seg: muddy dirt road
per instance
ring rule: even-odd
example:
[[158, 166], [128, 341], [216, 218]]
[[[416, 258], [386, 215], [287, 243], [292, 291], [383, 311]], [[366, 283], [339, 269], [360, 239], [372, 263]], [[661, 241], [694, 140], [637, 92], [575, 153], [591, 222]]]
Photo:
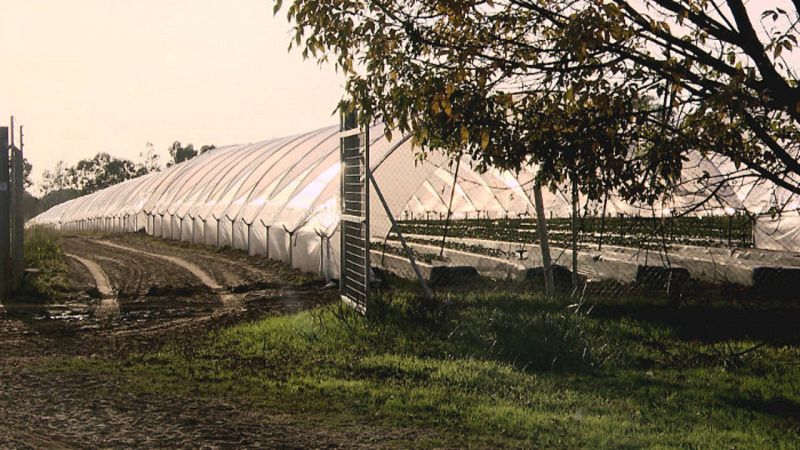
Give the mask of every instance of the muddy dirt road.
[[137, 448], [324, 447], [374, 447], [376, 433], [361, 429], [337, 430], [309, 427], [294, 418], [250, 410], [243, 411], [235, 405], [194, 399], [177, 404], [165, 398], [142, 396], [131, 398], [105, 381], [86, 376], [34, 369], [38, 363], [62, 356], [88, 358], [118, 357], [130, 352], [153, 350], [167, 342], [186, 342], [217, 327], [308, 308], [337, 298], [336, 291], [273, 262], [231, 251], [226, 252], [165, 242], [140, 235], [104, 236], [76, 236], [65, 237], [62, 250], [68, 255], [71, 289], [58, 304], [10, 304], [0, 309], [0, 448]]

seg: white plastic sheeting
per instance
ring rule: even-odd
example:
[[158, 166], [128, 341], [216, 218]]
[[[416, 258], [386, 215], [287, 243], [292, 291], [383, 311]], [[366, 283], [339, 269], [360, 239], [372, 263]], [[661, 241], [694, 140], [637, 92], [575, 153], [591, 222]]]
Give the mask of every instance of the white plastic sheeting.
[[[49, 225], [69, 230], [100, 230], [122, 232], [146, 231], [150, 235], [207, 245], [230, 246], [284, 261], [297, 268], [329, 278], [338, 278], [339, 174], [340, 170], [338, 127], [329, 127], [303, 134], [248, 144], [222, 147], [162, 171], [149, 174], [56, 206], [31, 220], [30, 224]], [[442, 217], [446, 214], [454, 180], [454, 166], [438, 153], [430, 154], [425, 161], [416, 160], [409, 137], [388, 141], [380, 124], [371, 128], [370, 159], [373, 173], [391, 209], [397, 218]], [[610, 196], [606, 205], [607, 215], [668, 215], [702, 202], [694, 214], [722, 214], [733, 211], [746, 211], [763, 214], [774, 203], [791, 203], [795, 198], [764, 183], [730, 183], [724, 179], [734, 170], [729, 164], [690, 154], [679, 193], [657, 208], [633, 206]], [[452, 205], [454, 218], [531, 216], [533, 212], [532, 190], [535, 168], [526, 169], [517, 174], [496, 170], [480, 173], [471, 168], [466, 156], [458, 172]], [[774, 230], [786, 226], [778, 224], [769, 233], [770, 238], [756, 239], [757, 244], [772, 242], [767, 248], [800, 248], [800, 233]], [[545, 192], [544, 199], [548, 213], [551, 217], [567, 217], [571, 210], [568, 192]], [[391, 226], [372, 188], [371, 229], [374, 236], [384, 237]], [[581, 199], [582, 208], [589, 214], [600, 214], [600, 202], [586, 202]], [[797, 230], [796, 219], [790, 229]]]
[[[146, 231], [150, 235], [200, 244], [233, 247], [284, 261], [301, 270], [318, 273], [327, 278], [338, 278], [339, 174], [340, 170], [338, 127], [330, 127], [298, 135], [250, 144], [222, 147], [165, 170], [134, 179], [56, 206], [31, 220], [30, 225], [49, 225], [68, 230], [100, 230], [118, 232]], [[389, 142], [385, 137], [382, 124], [371, 129], [370, 148], [373, 174], [381, 181], [386, 199], [393, 211], [401, 211], [415, 191], [430, 175], [441, 157], [433, 156], [427, 164], [417, 165], [409, 138]], [[373, 190], [371, 228], [377, 235], [385, 235], [391, 225]]]
[[[769, 198], [777, 192], [784, 192], [765, 182], [754, 183], [751, 177], [742, 177], [730, 163], [707, 159], [696, 153], [690, 153], [685, 163], [681, 180], [674, 195], [660, 203], [652, 206], [634, 205], [610, 194], [606, 203], [606, 214], [610, 216], [618, 215], [656, 217], [685, 213], [696, 215], [721, 215], [743, 212], [762, 214], [770, 208]], [[532, 165], [517, 174], [492, 169], [482, 174], [469, 169], [469, 161], [466, 156], [459, 169], [452, 208], [454, 218], [533, 216], [532, 189], [537, 168]], [[446, 215], [454, 178], [454, 166], [445, 162], [434, 170], [434, 176], [428, 178], [413, 195], [403, 211], [403, 218], [436, 218]], [[571, 194], [566, 188], [555, 192], [543, 191], [543, 198], [548, 217], [569, 217], [571, 210]], [[603, 199], [589, 202], [585, 196], [579, 195], [580, 211], [590, 216], [598, 216], [602, 214]]]

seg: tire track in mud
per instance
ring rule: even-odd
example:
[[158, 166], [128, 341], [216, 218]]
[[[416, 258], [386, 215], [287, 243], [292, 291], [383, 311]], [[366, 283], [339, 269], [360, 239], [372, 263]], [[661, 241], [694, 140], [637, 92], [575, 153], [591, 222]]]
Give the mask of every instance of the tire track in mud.
[[[102, 301], [97, 299], [95, 284], [86, 267], [76, 259], [67, 257], [71, 292], [57, 304], [23, 305], [7, 313], [0, 310], [0, 347], [14, 354], [38, 353], [37, 348], [52, 348], [72, 354], [90, 354], [111, 347], [116, 355], [122, 346], [113, 344], [125, 342], [125, 348], [145, 348], [170, 336], [213, 327], [217, 324], [291, 313], [336, 300], [335, 291], [319, 289], [321, 285], [305, 282], [298, 285], [295, 272], [257, 257], [253, 258], [224, 252], [192, 257], [193, 247], [173, 252], [172, 246], [150, 238], [108, 236], [101, 239], [135, 250], [139, 248], [154, 248], [154, 252], [132, 251], [98, 243], [83, 235], [66, 235], [62, 242], [62, 248], [65, 253], [94, 261], [105, 273], [118, 301], [119, 313], [108, 318], [97, 312]], [[242, 279], [246, 284], [233, 286], [230, 291], [217, 292], [202, 283], [189, 271], [157, 257], [162, 252], [162, 256], [177, 255], [203, 268], [214, 267], [237, 271], [242, 268]], [[226, 307], [219, 299], [220, 293], [234, 298], [233, 307]], [[74, 335], [76, 339], [62, 339]]]
[[235, 292], [274, 287], [287, 284], [285, 280], [276, 275], [274, 269], [264, 265], [265, 259], [260, 256], [252, 256], [232, 251], [220, 250], [203, 246], [187, 247], [185, 243], [166, 241], [155, 239], [145, 239], [137, 235], [121, 235], [115, 237], [115, 241], [120, 241], [127, 245], [153, 253], [162, 253], [167, 252], [192, 261], [202, 261], [202, 267], [218, 281], [224, 283], [227, 287]]
[[215, 279], [199, 266], [183, 259], [175, 256], [154, 253], [103, 240], [92, 240], [92, 242], [128, 252], [140, 254], [159, 259], [180, 267], [186, 270], [193, 275], [202, 283], [207, 287], [218, 294], [223, 305], [227, 307], [239, 306], [238, 297], [226, 291]]
[[82, 237], [72, 237], [64, 240], [63, 247], [67, 253], [83, 255], [96, 261], [108, 275], [112, 285], [116, 287], [120, 313], [111, 320], [105, 319], [94, 326], [100, 326], [104, 334], [117, 335], [151, 335], [155, 333], [167, 332], [171, 329], [212, 314], [220, 308], [221, 304], [216, 293], [211, 292], [205, 285], [200, 284], [194, 276], [183, 269], [167, 266], [163, 260], [144, 255], [105, 246]]
[[165, 268], [164, 261], [142, 253], [132, 252], [114, 248], [89, 239], [76, 238], [68, 240], [64, 246], [66, 251], [73, 254], [83, 255], [96, 261], [106, 272], [117, 290], [118, 297], [130, 301], [138, 301], [163, 294], [173, 294], [185, 297], [189, 294], [193, 294], [199, 289], [207, 292], [207, 286], [200, 287], [197, 279], [190, 273], [182, 269], [175, 270], [172, 266]]
[[[52, 317], [32, 317], [25, 312], [0, 313], [0, 449], [9, 448], [283, 448], [377, 448], [392, 432], [405, 438], [406, 432], [360, 428], [346, 430], [306, 425], [305, 417], [279, 416], [238, 403], [176, 395], [133, 393], [119, 387], [127, 378], [36, 368], [40, 360], [51, 365], [54, 357], [74, 357], [118, 360], [126, 355], [154, 351], [167, 344], [188, 348], [209, 331], [266, 317], [291, 313], [339, 299], [336, 291], [320, 291], [317, 284], [292, 284], [294, 273], [260, 259], [199, 250], [195, 256], [192, 248], [176, 249], [162, 243], [108, 236], [104, 240], [154, 251], [134, 252], [90, 241], [86, 236], [65, 235], [61, 245], [65, 253], [95, 262], [105, 274], [120, 303], [121, 315], [111, 320], [100, 320], [92, 313], [75, 320]], [[244, 301], [244, 308], [222, 308], [217, 294], [187, 270], [157, 256], [175, 255], [202, 268], [219, 285], [238, 281], [219, 276], [224, 270], [235, 274], [250, 290], [237, 295]], [[90, 310], [97, 308], [97, 299], [89, 301], [87, 293], [96, 283], [83, 263], [68, 257], [70, 283], [76, 294], [59, 300], [63, 307]]]
[[120, 311], [119, 303], [109, 278], [98, 263], [90, 259], [69, 253], [65, 253], [66, 256], [75, 260], [82, 264], [89, 272], [94, 279], [96, 288], [100, 296], [100, 303], [96, 310], [96, 314], [100, 317], [107, 318], [118, 316]]

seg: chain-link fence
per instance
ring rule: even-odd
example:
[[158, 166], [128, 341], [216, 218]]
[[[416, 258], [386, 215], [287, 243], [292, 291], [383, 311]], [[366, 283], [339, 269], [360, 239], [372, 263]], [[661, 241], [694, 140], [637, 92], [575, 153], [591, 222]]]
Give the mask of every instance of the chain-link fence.
[[[646, 301], [664, 301], [679, 305], [694, 302], [749, 302], [794, 301], [800, 297], [794, 288], [800, 281], [800, 252], [794, 251], [795, 212], [755, 213], [743, 206], [744, 201], [730, 205], [733, 194], [702, 196], [695, 191], [691, 202], [684, 197], [658, 207], [626, 205], [621, 199], [590, 201], [579, 195], [573, 206], [568, 194], [545, 191], [543, 205], [554, 289], [562, 294], [598, 298], [630, 296]], [[400, 239], [406, 240], [425, 278], [436, 294], [478, 286], [513, 286], [523, 289], [545, 289], [546, 272], [531, 186], [534, 177], [491, 172], [464, 171], [455, 174], [451, 166], [442, 165], [435, 180], [428, 180], [398, 214], [400, 234], [392, 230], [386, 236], [372, 237], [372, 261], [378, 279], [396, 276], [412, 280], [416, 278]], [[717, 195], [720, 189], [705, 188]]]
[[[650, 298], [659, 297], [675, 302], [720, 300], [727, 301], [758, 301], [800, 298], [794, 289], [800, 280], [800, 255], [790, 252], [757, 249], [753, 244], [753, 219], [743, 215], [669, 218], [621, 217], [606, 218], [582, 217], [577, 222], [577, 284], [573, 279], [572, 222], [568, 219], [556, 218], [547, 220], [555, 288], [562, 292], [606, 296], [637, 294]], [[538, 289], [543, 288], [544, 272], [540, 242], [533, 219], [476, 219], [456, 219], [448, 224], [446, 220], [406, 220], [400, 222], [402, 233], [427, 281], [434, 290], [446, 290], [479, 282], [512, 282]], [[384, 240], [371, 242], [373, 266], [409, 279], [415, 278], [397, 233], [391, 233]]]

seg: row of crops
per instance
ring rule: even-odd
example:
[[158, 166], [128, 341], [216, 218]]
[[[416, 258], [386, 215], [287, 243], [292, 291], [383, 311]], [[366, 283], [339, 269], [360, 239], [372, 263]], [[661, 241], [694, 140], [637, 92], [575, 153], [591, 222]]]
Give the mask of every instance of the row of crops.
[[[582, 217], [578, 222], [579, 240], [582, 246], [614, 245], [654, 249], [672, 245], [685, 245], [740, 248], [753, 247], [753, 223], [750, 217], [740, 214], [728, 216], [682, 217], [661, 218], [620, 216], [614, 217]], [[452, 220], [447, 227], [447, 236], [525, 243], [537, 242], [537, 236], [535, 219], [476, 219]], [[445, 231], [446, 220], [407, 220], [399, 222], [403, 233], [436, 236], [441, 236]], [[571, 222], [569, 218], [547, 219], [550, 240], [555, 245], [569, 245], [572, 239]]]

